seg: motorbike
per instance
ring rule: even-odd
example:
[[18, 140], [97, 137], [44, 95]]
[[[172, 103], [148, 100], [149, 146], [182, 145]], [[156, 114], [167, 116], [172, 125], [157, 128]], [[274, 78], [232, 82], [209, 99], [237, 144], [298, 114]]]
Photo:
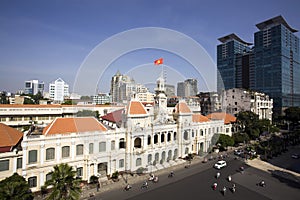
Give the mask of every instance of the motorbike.
[[225, 196], [226, 192], [226, 187], [224, 186], [222, 190], [223, 196]]
[[263, 181], [262, 180], [259, 184], [259, 186], [264, 187], [266, 186], [265, 182]]
[[151, 174], [148, 180], [151, 181], [153, 181], [155, 177], [154, 174]]
[[175, 173], [174, 175], [174, 172], [171, 172], [168, 176], [168, 178], [170, 178], [174, 177]]
[[231, 190], [233, 194], [236, 190], [236, 188], [235, 184], [233, 184]]
[[124, 189], [125, 191], [129, 191], [132, 187], [131, 185], [127, 184]]
[[230, 175], [228, 176], [228, 180], [230, 183], [232, 179]]
[[214, 191], [215, 190], [217, 189], [217, 183], [214, 183], [212, 187]]
[[148, 187], [148, 183], [146, 181], [142, 184], [141, 189], [147, 189]]
[[158, 176], [156, 176], [153, 178], [153, 182], [156, 183], [158, 182]]
[[220, 173], [218, 172], [216, 175], [217, 180], [220, 176]]

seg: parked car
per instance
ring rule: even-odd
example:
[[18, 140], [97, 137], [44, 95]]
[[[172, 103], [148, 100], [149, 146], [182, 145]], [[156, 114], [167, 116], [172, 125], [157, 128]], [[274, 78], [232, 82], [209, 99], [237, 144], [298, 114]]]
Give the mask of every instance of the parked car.
[[299, 159], [300, 157], [300, 155], [298, 154], [292, 154], [292, 156], [291, 157], [295, 159]]
[[234, 150], [234, 154], [239, 156], [245, 153], [244, 152], [242, 149], [236, 149], [238, 150]]
[[227, 165], [226, 161], [222, 160], [218, 161], [218, 162], [214, 164], [214, 168], [219, 169], [223, 168], [223, 167], [227, 166]]

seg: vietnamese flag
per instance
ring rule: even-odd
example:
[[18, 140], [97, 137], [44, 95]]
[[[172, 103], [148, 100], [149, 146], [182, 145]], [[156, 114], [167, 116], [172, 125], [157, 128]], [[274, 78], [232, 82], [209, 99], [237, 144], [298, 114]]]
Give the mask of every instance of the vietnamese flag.
[[154, 64], [157, 65], [163, 64], [163, 58], [161, 58], [159, 59], [154, 61]]

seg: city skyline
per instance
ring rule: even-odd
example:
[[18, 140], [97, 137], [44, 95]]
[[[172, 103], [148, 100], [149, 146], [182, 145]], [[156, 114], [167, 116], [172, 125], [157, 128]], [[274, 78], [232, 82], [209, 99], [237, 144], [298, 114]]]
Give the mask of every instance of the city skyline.
[[[74, 81], [81, 66], [86, 58], [99, 44], [112, 36], [131, 29], [147, 27], [159, 27], [174, 30], [186, 35], [200, 44], [216, 64], [216, 47], [219, 43], [217, 39], [231, 33], [235, 33], [244, 40], [248, 42], [253, 42], [253, 35], [257, 30], [255, 24], [278, 15], [282, 15], [290, 25], [296, 29], [300, 29], [300, 14], [297, 10], [300, 2], [292, 1], [277, 2], [265, 1], [254, 1], [247, 3], [242, 3], [235, 1], [231, 1], [221, 6], [214, 6], [219, 3], [215, 1], [204, 2], [192, 1], [187, 2], [179, 1], [125, 1], [103, 1], [99, 2], [93, 1], [86, 2], [78, 1], [63, 1], [47, 2], [31, 1], [27, 2], [17, 1], [2, 1], [0, 8], [0, 45], [0, 91], [14, 92], [24, 88], [24, 81], [36, 79], [49, 83], [59, 77], [69, 83], [72, 92]], [[103, 75], [104, 79], [99, 81], [99, 92], [108, 92], [111, 77], [119, 70], [123, 74], [128, 74], [140, 66], [151, 70], [151, 74], [145, 74], [144, 70], [134, 73], [138, 76], [133, 78], [138, 82], [146, 84], [143, 76], [153, 74], [152, 83], [155, 83], [161, 68], [153, 68], [153, 61], [163, 56], [166, 64], [165, 69], [169, 70], [167, 77], [167, 83], [173, 85], [188, 78], [198, 78], [191, 64], [186, 60], [173, 53], [158, 49], [143, 49], [130, 52], [117, 58], [108, 67]], [[203, 90], [204, 82], [216, 91], [216, 80], [208, 81], [197, 81], [200, 85], [199, 90]]]

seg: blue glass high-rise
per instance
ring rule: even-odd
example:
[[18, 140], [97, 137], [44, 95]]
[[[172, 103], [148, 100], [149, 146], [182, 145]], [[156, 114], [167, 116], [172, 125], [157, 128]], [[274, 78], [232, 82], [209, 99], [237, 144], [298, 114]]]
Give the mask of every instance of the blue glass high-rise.
[[294, 33], [298, 31], [289, 26], [282, 16], [278, 16], [260, 23], [255, 26], [260, 30], [254, 34], [254, 42], [255, 48], [254, 52], [255, 72], [255, 85], [253, 89], [267, 93], [274, 101], [274, 113], [280, 114], [282, 110], [288, 107], [300, 106], [300, 63], [299, 42], [299, 38]]

